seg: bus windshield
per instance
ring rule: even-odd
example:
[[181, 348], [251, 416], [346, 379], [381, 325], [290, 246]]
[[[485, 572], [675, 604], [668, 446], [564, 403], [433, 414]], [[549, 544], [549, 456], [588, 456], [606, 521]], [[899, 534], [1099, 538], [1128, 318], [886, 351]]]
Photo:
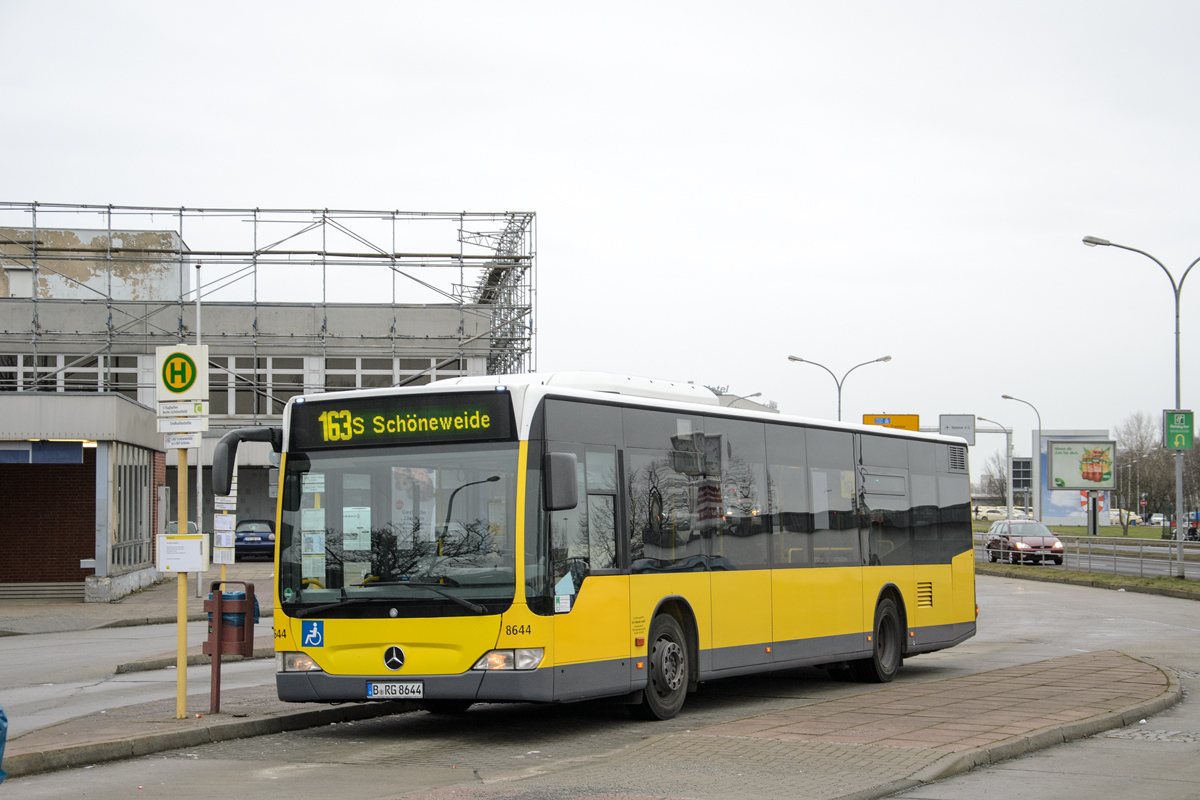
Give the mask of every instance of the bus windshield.
[[511, 604], [515, 591], [514, 531], [519, 447], [510, 442], [352, 448], [289, 453], [284, 463], [282, 510], [279, 529], [279, 589], [284, 611], [296, 617], [318, 612], [329, 617], [445, 616], [500, 612]]

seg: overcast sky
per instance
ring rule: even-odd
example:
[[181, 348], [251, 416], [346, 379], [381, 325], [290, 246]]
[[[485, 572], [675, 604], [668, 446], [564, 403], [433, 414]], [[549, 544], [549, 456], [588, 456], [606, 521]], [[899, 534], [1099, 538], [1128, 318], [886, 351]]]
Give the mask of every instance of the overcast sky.
[[[943, 413], [975, 413], [1015, 428], [1017, 455], [1029, 454], [1034, 411], [999, 396], [1012, 393], [1037, 405], [1045, 428], [1111, 429], [1135, 410], [1156, 417], [1174, 401], [1173, 295], [1165, 274], [1144, 255], [1080, 244], [1088, 233], [1153, 253], [1178, 276], [1200, 252], [1198, 148], [1200, 144], [1200, 4], [1181, 2], [1054, 2], [520, 3], [0, 2], [4, 47], [1, 200], [135, 205], [503, 211], [538, 213], [538, 369], [593, 369], [729, 386], [736, 395], [760, 392], [787, 413], [834, 418], [837, 387], [825, 370], [786, 360], [794, 353], [837, 372], [886, 354], [894, 360], [857, 369], [844, 385], [844, 419], [880, 412], [919, 414], [926, 425]], [[1200, 274], [1183, 284], [1183, 406], [1200, 406]], [[972, 453], [974, 474], [1004, 438], [985, 435]]]

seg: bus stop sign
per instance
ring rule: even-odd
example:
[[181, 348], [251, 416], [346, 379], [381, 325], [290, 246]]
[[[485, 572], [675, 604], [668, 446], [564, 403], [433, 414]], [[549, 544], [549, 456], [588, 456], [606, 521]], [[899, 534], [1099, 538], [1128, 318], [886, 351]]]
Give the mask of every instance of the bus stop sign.
[[208, 385], [208, 345], [177, 345], [156, 347], [156, 398], [158, 402], [173, 402], [171, 403], [205, 401], [209, 400]]

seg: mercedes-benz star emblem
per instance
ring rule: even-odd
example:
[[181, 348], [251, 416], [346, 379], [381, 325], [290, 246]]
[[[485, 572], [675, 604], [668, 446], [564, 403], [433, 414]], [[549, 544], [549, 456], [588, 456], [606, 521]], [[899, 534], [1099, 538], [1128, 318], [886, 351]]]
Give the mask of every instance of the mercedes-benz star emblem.
[[404, 654], [401, 648], [397, 646], [391, 646], [385, 651], [384, 658], [384, 664], [389, 670], [396, 671], [403, 667], [405, 660]]

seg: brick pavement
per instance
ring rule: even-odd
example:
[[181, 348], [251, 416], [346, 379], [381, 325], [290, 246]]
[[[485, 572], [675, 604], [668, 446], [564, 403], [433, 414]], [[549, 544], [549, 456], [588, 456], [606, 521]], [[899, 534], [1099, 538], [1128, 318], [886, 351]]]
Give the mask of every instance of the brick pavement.
[[1130, 723], [1179, 701], [1180, 685], [1157, 668], [1117, 651], [1087, 653], [956, 678], [890, 687], [652, 739], [621, 754], [578, 765], [543, 765], [540, 773], [477, 775], [478, 782], [395, 796], [407, 800], [507, 800], [679, 798], [722, 800], [729, 797], [878, 798], [940, 777]]

